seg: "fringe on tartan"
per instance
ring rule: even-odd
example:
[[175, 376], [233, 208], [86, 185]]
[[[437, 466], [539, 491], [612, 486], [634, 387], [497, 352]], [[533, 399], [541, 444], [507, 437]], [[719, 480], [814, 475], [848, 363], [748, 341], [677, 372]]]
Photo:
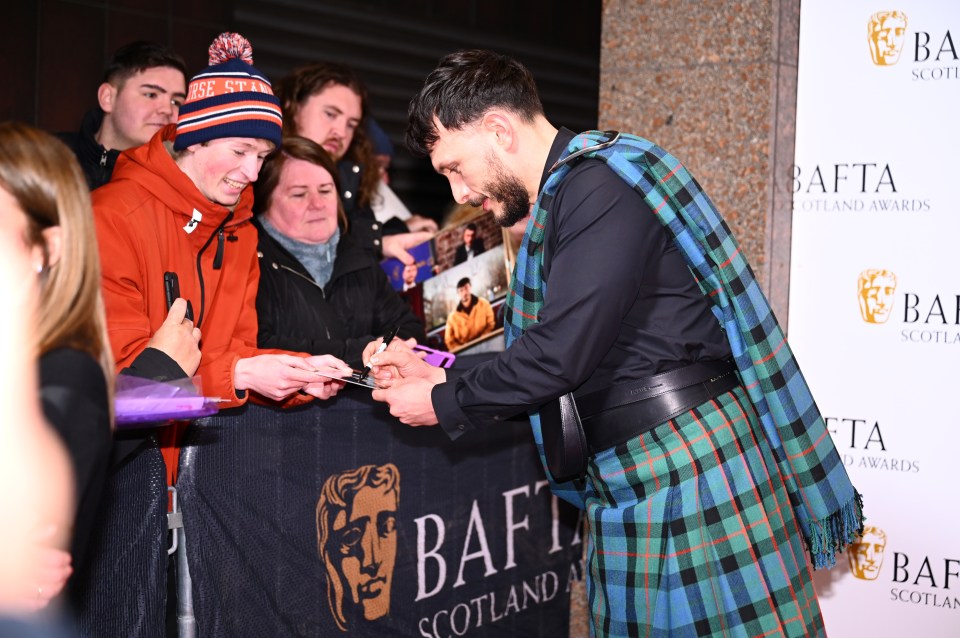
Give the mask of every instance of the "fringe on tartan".
[[842, 551], [856, 539], [863, 535], [864, 523], [862, 494], [855, 492], [854, 497], [838, 510], [825, 518], [813, 521], [809, 524], [808, 537], [808, 544], [814, 568], [818, 569], [835, 566], [836, 560], [836, 554]]

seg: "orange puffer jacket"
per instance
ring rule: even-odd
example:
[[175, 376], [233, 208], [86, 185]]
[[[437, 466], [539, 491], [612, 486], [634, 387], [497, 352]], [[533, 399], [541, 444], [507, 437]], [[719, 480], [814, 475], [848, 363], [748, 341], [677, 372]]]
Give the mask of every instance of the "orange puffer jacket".
[[[103, 273], [103, 290], [109, 335], [118, 370], [130, 365], [167, 316], [164, 274], [172, 271], [178, 274], [181, 296], [192, 303], [195, 323], [201, 330], [201, 363], [197, 373], [202, 379], [204, 395], [224, 399], [221, 408], [243, 405], [248, 393], [235, 390], [233, 378], [237, 360], [277, 350], [260, 350], [256, 346], [258, 328], [255, 304], [258, 286], [257, 232], [250, 222], [252, 215], [252, 188], [245, 189], [234, 211], [209, 201], [177, 165], [168, 149], [174, 137], [175, 124], [158, 132], [148, 144], [122, 153], [117, 162], [111, 182], [93, 192], [93, 206]], [[286, 404], [300, 404], [311, 398], [296, 394]], [[166, 452], [168, 471], [177, 460]]]

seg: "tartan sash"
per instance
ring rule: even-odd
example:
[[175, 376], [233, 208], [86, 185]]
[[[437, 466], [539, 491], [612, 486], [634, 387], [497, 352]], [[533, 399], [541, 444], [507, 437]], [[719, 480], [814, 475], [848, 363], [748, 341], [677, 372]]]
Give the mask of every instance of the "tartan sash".
[[[612, 132], [589, 131], [575, 136], [553, 168], [536, 202], [518, 256], [506, 304], [505, 337], [508, 346], [537, 321], [546, 291], [541, 272], [544, 230], [556, 191], [578, 157], [589, 157], [604, 161], [611, 170], [641, 195], [673, 239], [726, 333], [743, 383], [762, 423], [763, 431], [776, 457], [815, 568], [834, 565], [836, 554], [863, 532], [862, 498], [852, 485], [819, 411], [783, 333], [732, 233], [698, 183], [673, 155], [643, 138]], [[557, 484], [550, 480], [557, 496], [583, 507], [583, 488], [573, 483]], [[539, 416], [532, 412], [531, 421], [539, 452], [544, 461]]]

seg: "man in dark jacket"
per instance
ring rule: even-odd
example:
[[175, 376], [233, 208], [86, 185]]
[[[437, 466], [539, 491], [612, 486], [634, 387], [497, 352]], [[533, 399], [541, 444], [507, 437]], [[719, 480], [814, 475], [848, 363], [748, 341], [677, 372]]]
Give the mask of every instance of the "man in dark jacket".
[[111, 178], [115, 162], [121, 151], [144, 144], [161, 128], [177, 121], [180, 106], [186, 97], [185, 66], [181, 58], [162, 45], [144, 41], [138, 41], [119, 47], [104, 72], [104, 79], [97, 92], [98, 106], [87, 112], [78, 132], [58, 134], [77, 156], [91, 190], [108, 182]]

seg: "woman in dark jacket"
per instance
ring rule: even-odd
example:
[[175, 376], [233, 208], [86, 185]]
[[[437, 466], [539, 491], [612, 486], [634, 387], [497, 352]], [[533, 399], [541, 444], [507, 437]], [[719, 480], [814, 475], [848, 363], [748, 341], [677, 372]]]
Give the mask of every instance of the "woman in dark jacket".
[[299, 351], [329, 353], [357, 367], [366, 344], [398, 325], [400, 337], [424, 340], [424, 326], [393, 289], [379, 264], [350, 235], [338, 193], [337, 168], [323, 147], [303, 137], [286, 137], [281, 148], [265, 160], [255, 187], [255, 225], [259, 232], [260, 281], [256, 304], [259, 324], [258, 346]]

